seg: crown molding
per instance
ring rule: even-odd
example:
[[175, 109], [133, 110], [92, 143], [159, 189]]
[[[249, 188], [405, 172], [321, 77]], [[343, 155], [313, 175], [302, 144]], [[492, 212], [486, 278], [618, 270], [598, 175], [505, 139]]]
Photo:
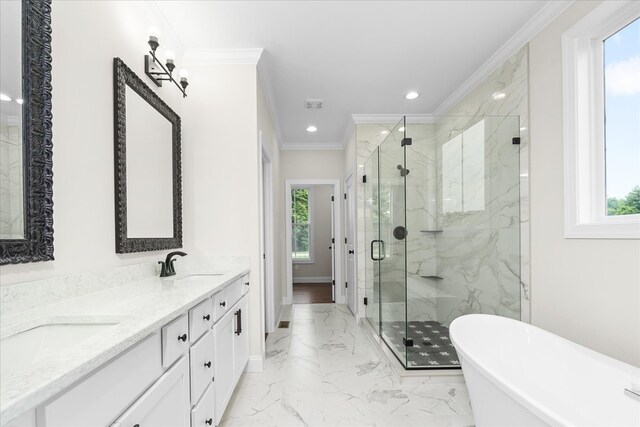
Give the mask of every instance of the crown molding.
[[354, 131], [355, 127], [355, 123], [352, 118], [351, 116], [348, 120], [347, 126], [344, 134], [342, 140], [342, 148], [345, 149]]
[[281, 150], [287, 151], [304, 150], [308, 150], [315, 151], [313, 150], [324, 151], [342, 151], [344, 148], [342, 143], [337, 142], [335, 143], [283, 143], [281, 146]]
[[430, 114], [351, 114], [352, 123], [359, 124], [373, 123], [378, 124], [396, 124], [405, 116], [409, 118], [411, 123], [434, 123], [434, 116]]
[[556, 1], [549, 1], [503, 45], [446, 99], [434, 110], [433, 114], [436, 118], [445, 115], [467, 95], [481, 83], [510, 57], [525, 45], [537, 34], [572, 4], [576, 0], [558, 0]]
[[261, 84], [274, 131], [276, 136], [278, 147], [282, 150], [283, 141], [280, 123], [276, 108], [275, 107], [275, 101], [271, 87], [271, 80], [268, 68], [268, 55], [262, 54], [257, 65], [257, 74]]
[[185, 65], [257, 65], [264, 51], [262, 48], [247, 48], [243, 49], [189, 49], [185, 52], [184, 59]]

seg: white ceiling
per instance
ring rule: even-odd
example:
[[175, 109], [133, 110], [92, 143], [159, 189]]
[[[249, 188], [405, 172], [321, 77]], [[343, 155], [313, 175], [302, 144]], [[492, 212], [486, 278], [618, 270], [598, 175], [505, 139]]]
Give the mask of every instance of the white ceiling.
[[[186, 49], [221, 49], [264, 48], [262, 60], [268, 72], [265, 84], [271, 98], [283, 145], [316, 145], [321, 143], [333, 146], [342, 143], [352, 114], [430, 114], [441, 104], [548, 2], [544, 1], [469, 1], [160, 1], [156, 4]], [[325, 101], [323, 110], [305, 110], [305, 98], [320, 98]], [[410, 90], [416, 90], [422, 95], [414, 101], [405, 100], [404, 95]], [[304, 131], [311, 123], [319, 129], [314, 135]]]

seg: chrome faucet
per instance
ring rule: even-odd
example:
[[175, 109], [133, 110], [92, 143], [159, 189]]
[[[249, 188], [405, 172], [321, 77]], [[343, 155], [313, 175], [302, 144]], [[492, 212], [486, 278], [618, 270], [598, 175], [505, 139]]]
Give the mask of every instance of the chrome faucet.
[[184, 252], [180, 251], [169, 252], [164, 262], [160, 261], [157, 263], [161, 264], [161, 272], [160, 277], [167, 277], [172, 276], [176, 274], [173, 264], [175, 261], [175, 259], [172, 259], [175, 255], [184, 256], [188, 255]]

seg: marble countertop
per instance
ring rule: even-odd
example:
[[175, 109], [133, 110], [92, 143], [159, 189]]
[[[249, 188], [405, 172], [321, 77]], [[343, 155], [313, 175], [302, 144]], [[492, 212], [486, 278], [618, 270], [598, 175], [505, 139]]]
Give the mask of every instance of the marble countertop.
[[166, 324], [243, 275], [249, 272], [248, 268], [236, 266], [217, 276], [190, 276], [185, 274], [167, 278], [152, 277], [104, 290], [15, 313], [4, 315], [0, 318], [0, 337], [6, 337], [41, 325], [67, 323], [114, 323], [114, 325], [85, 339], [55, 355], [39, 360], [27, 369], [7, 374], [0, 379], [0, 419], [3, 424], [46, 401], [102, 365], [131, 347], [152, 333], [157, 332]]

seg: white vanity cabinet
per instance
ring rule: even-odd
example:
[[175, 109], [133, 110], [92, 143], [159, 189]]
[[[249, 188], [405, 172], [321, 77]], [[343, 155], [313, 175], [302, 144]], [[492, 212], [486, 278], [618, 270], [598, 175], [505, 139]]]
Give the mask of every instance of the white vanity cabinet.
[[32, 425], [39, 427], [205, 427], [219, 424], [236, 385], [247, 363], [249, 355], [248, 326], [248, 276], [244, 276], [217, 290], [214, 294], [195, 305], [117, 357], [91, 372], [58, 395], [19, 417], [7, 425]]

